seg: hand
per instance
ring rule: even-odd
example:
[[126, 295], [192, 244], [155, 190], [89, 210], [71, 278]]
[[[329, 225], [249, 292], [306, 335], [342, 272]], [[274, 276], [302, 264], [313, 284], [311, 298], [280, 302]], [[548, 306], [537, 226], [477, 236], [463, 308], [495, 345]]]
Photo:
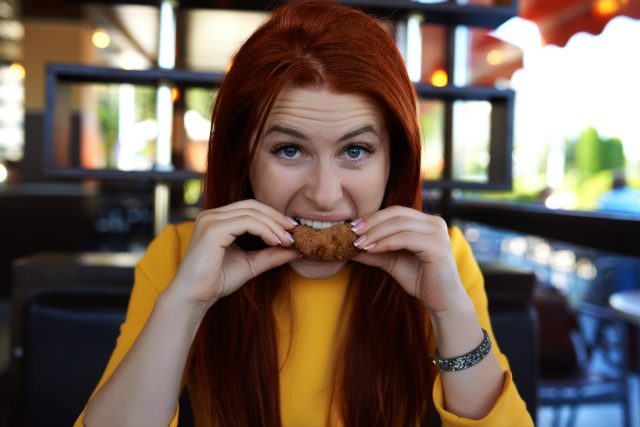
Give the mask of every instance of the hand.
[[390, 274], [409, 294], [419, 299], [432, 314], [444, 313], [453, 310], [468, 300], [460, 279], [452, 251], [446, 222], [439, 217], [426, 214], [407, 207], [393, 206], [363, 217], [361, 223], [354, 225], [355, 233], [359, 236], [358, 247], [366, 250], [352, 259], [367, 265], [378, 267]]
[[[293, 244], [291, 235], [286, 231], [294, 227], [295, 222], [281, 213], [266, 205], [254, 200], [245, 200], [218, 208], [201, 212], [196, 219], [192, 237], [173, 282], [170, 287], [188, 302], [207, 309], [220, 298], [231, 294], [249, 280], [268, 270], [284, 264], [298, 258], [300, 254], [297, 250], [285, 249]], [[234, 244], [237, 237], [246, 233], [260, 237], [269, 247], [258, 251], [246, 252]]]

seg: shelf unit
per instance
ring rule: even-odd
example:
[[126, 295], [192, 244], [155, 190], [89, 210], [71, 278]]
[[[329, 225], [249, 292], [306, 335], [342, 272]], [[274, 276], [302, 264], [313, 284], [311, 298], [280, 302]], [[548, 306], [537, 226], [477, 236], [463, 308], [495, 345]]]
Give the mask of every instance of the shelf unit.
[[67, 179], [86, 179], [173, 182], [191, 179], [199, 179], [202, 175], [194, 171], [170, 169], [159, 167], [149, 171], [129, 171], [102, 169], [88, 169], [77, 167], [63, 167], [56, 165], [54, 152], [55, 146], [56, 124], [58, 97], [61, 85], [67, 83], [91, 83], [138, 84], [156, 86], [162, 83], [181, 88], [195, 87], [212, 88], [220, 85], [225, 74], [163, 69], [159, 68], [144, 70], [127, 70], [116, 68], [96, 67], [73, 64], [63, 64], [57, 63], [47, 65], [46, 72], [46, 107], [44, 119], [43, 140], [43, 168], [45, 175], [56, 178]]
[[[444, 0], [438, 3], [422, 3], [418, 1], [404, 0], [333, 0], [339, 3], [358, 8], [380, 17], [385, 17], [395, 20], [406, 19], [409, 14], [420, 14], [425, 22], [446, 25], [462, 25], [477, 27], [495, 28], [518, 13], [518, 0], [497, 0], [491, 6]], [[249, 11], [268, 11], [288, 1], [285, 0], [180, 0], [179, 9], [211, 9]], [[111, 4], [130, 4], [152, 6], [157, 6], [159, 2], [150, 0], [97, 0], [92, 3]], [[70, 0], [77, 3], [84, 3], [86, 0]]]
[[[439, 100], [445, 104], [444, 129], [444, 168], [442, 179], [426, 182], [428, 189], [442, 189], [444, 217], [451, 200], [451, 189], [506, 190], [511, 189], [512, 171], [511, 161], [514, 95], [513, 91], [488, 87], [466, 86], [453, 86], [439, 87], [423, 84], [416, 84], [416, 91], [421, 99]], [[213, 89], [222, 83], [224, 74], [178, 70], [167, 66], [146, 70], [128, 70], [67, 64], [50, 64], [47, 68], [47, 86], [43, 146], [44, 175], [61, 179], [83, 179], [139, 181], [154, 181], [158, 187], [166, 183], [201, 178], [200, 174], [186, 170], [178, 170], [162, 165], [149, 171], [98, 170], [56, 166], [54, 159], [54, 142], [58, 88], [64, 83], [121, 83], [146, 84], [155, 86], [202, 87]], [[447, 30], [445, 53], [447, 74], [453, 75], [455, 64], [454, 48], [456, 36], [454, 29], [460, 25], [475, 27], [495, 28], [517, 14], [518, 8], [517, 0], [507, 2], [497, 0], [494, 6], [463, 4], [451, 1], [436, 3], [424, 3], [402, 0], [349, 0], [340, 2], [389, 19], [396, 24], [406, 23], [409, 18], [418, 15], [423, 22], [443, 25]], [[490, 160], [488, 170], [488, 182], [472, 182], [456, 180], [453, 175], [453, 103], [457, 101], [488, 101], [492, 107], [490, 130]], [[172, 10], [174, 22], [177, 9], [191, 9], [270, 10], [285, 1], [233, 0], [206, 1], [202, 0], [184, 0], [180, 2], [161, 0], [159, 8]], [[121, 1], [101, 0], [102, 4], [133, 4], [158, 6], [158, 2], [143, 0]], [[157, 199], [154, 209], [168, 211], [168, 204]], [[166, 214], [157, 216], [156, 230], [162, 228]], [[175, 48], [175, 33], [173, 43]]]

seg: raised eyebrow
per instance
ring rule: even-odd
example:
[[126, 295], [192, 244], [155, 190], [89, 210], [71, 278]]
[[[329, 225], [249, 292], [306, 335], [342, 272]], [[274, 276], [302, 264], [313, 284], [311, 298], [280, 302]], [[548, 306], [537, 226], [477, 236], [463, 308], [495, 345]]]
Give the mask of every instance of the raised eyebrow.
[[365, 133], [372, 133], [377, 136], [379, 136], [379, 134], [375, 128], [371, 125], [366, 125], [359, 128], [346, 134], [340, 138], [338, 142], [342, 142], [353, 138]]
[[[278, 132], [282, 133], [304, 140], [310, 140], [307, 136], [300, 132], [292, 128], [280, 125], [274, 125], [266, 132], [266, 136], [274, 132]], [[372, 133], [377, 136], [379, 136], [379, 134], [374, 126], [368, 124], [350, 132], [342, 136], [337, 142], [343, 142], [356, 137], [362, 134], [367, 133]]]
[[308, 137], [302, 133], [292, 128], [280, 125], [274, 125], [267, 131], [265, 135], [268, 135], [274, 132], [278, 132], [282, 133], [304, 140], [308, 140]]

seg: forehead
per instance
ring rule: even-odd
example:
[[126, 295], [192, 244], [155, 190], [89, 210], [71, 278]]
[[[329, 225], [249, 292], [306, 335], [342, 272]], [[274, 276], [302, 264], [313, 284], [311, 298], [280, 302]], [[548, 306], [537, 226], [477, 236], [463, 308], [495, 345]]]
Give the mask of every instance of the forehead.
[[305, 126], [310, 130], [319, 127], [327, 129], [344, 130], [341, 128], [366, 124], [370, 124], [380, 131], [384, 130], [384, 121], [380, 108], [368, 97], [357, 94], [338, 93], [325, 89], [286, 88], [281, 92], [276, 100], [267, 120], [267, 127], [275, 124], [282, 123]]

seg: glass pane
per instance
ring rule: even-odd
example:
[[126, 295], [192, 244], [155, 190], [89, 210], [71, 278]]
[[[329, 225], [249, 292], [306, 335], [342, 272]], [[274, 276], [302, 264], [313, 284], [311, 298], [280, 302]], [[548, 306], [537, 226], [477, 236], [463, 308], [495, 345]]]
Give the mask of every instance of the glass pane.
[[421, 82], [441, 87], [447, 85], [448, 79], [445, 71], [446, 65], [446, 59], [445, 55], [446, 49], [446, 27], [438, 25], [425, 24], [421, 25], [422, 41], [422, 59]]
[[472, 182], [487, 182], [489, 178], [489, 171], [490, 155], [489, 149], [491, 114], [492, 108], [490, 103], [485, 101], [456, 101], [453, 105], [453, 174], [454, 180]]
[[151, 86], [124, 84], [75, 84], [59, 83], [56, 99], [54, 135], [54, 164], [59, 167], [80, 167], [90, 169], [106, 169], [143, 171], [153, 169], [155, 154], [155, 142], [157, 135], [157, 122], [155, 116], [155, 87]]
[[420, 100], [418, 104], [419, 114], [419, 124], [421, 129], [422, 141], [422, 176], [425, 181], [442, 179], [444, 164], [444, 102], [433, 100]]
[[[25, 68], [20, 64], [14, 63], [12, 64], [0, 64], [0, 162], [4, 161], [17, 162], [21, 160], [23, 156], [24, 136], [23, 126], [24, 118], [24, 84]], [[0, 182], [3, 181], [2, 177], [4, 173], [0, 171]]]
[[260, 26], [269, 15], [264, 12], [249, 12], [196, 9], [191, 9], [183, 12], [185, 25], [185, 64], [188, 69], [196, 70], [223, 71], [227, 70], [235, 53], [249, 36]]
[[187, 88], [185, 91], [185, 104], [183, 117], [184, 129], [184, 146], [183, 150], [184, 158], [184, 168], [202, 173], [205, 171], [209, 137], [211, 129], [211, 124], [212, 108], [215, 102], [217, 91], [206, 88]]

